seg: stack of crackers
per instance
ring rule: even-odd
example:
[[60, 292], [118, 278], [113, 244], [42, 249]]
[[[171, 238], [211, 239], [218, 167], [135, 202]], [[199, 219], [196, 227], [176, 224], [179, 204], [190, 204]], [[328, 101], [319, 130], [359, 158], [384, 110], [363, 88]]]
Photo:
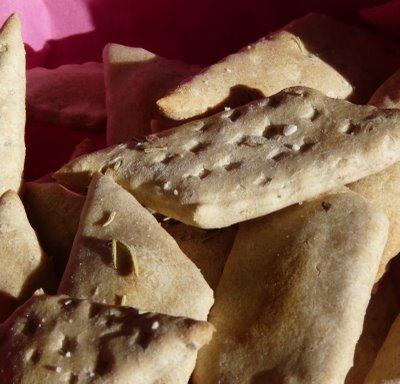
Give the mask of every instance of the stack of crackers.
[[[344, 24], [325, 15], [310, 14], [206, 68], [160, 57], [144, 49], [111, 44], [104, 47], [103, 62], [25, 71], [25, 57], [18, 16], [12, 14], [0, 31], [0, 137], [2, 168], [0, 179], [0, 380], [2, 384], [112, 383], [119, 384], [214, 384], [355, 384], [400, 383], [400, 267], [394, 258], [400, 251], [400, 96], [400, 46], [379, 35]], [[76, 148], [68, 164], [36, 181], [23, 182], [25, 106], [30, 120], [60, 124], [85, 131], [106, 131], [107, 147], [99, 149], [87, 139]]]

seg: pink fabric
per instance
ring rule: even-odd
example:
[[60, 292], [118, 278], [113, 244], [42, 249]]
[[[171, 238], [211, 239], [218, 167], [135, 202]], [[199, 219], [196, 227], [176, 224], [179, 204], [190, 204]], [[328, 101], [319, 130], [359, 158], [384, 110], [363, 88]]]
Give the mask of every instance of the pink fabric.
[[[39, 66], [51, 68], [67, 63], [80, 63], [92, 60], [100, 61], [103, 47], [108, 41], [145, 48], [169, 58], [178, 58], [191, 63], [209, 64], [253, 41], [293, 19], [312, 11], [326, 13], [351, 23], [370, 27], [372, 22], [387, 33], [398, 35], [400, 30], [400, 1], [393, 1], [384, 6], [385, 1], [375, 0], [305, 0], [299, 1], [289, 0], [120, 0], [0, 0], [0, 24], [13, 12], [18, 12], [23, 22], [23, 36], [26, 44], [28, 68]], [[75, 144], [90, 135], [44, 124], [27, 123], [27, 158], [26, 175], [27, 179], [35, 178], [58, 167], [67, 159]], [[95, 140], [102, 142], [102, 136], [95, 136]]]

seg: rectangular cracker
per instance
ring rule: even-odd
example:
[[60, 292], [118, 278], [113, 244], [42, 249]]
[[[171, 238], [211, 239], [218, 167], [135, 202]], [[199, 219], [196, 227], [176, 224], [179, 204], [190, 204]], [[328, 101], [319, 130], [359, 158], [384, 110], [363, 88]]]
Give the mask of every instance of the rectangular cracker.
[[72, 384], [76, 383], [111, 384], [149, 384], [158, 383], [172, 369], [179, 370], [188, 353], [194, 353], [210, 340], [213, 330], [212, 324], [181, 317], [173, 317], [157, 313], [140, 314], [136, 308], [119, 307], [96, 303], [88, 300], [80, 300], [63, 295], [54, 296], [38, 295], [32, 298], [21, 307], [4, 323], [0, 327], [0, 355], [7, 358], [0, 359], [0, 372], [8, 383], [33, 384]]
[[358, 103], [365, 103], [380, 83], [400, 67], [400, 50], [398, 45], [383, 37], [343, 23], [325, 15], [312, 13], [290, 23], [277, 31], [210, 66], [197, 75], [180, 84], [168, 94], [157, 102], [161, 112], [170, 118], [180, 120], [190, 118], [226, 106], [232, 107], [240, 95], [251, 97], [270, 96], [285, 88], [299, 85], [314, 88], [331, 97], [348, 98]]
[[205, 228], [216, 228], [268, 214], [297, 202], [308, 199], [381, 170], [400, 159], [400, 112], [393, 110], [380, 110], [374, 107], [355, 105], [346, 101], [329, 98], [315, 90], [294, 86], [271, 97], [250, 103], [245, 106], [191, 122], [159, 135], [108, 148], [75, 159], [53, 175], [56, 179], [65, 184], [82, 187], [88, 184], [92, 175], [99, 171], [109, 175], [130, 192], [144, 205], [167, 216], [175, 218], [187, 224]]
[[117, 44], [109, 44], [104, 48], [103, 55], [105, 74], [107, 117], [107, 141], [108, 145], [129, 141], [135, 136], [151, 133], [151, 120], [157, 116], [156, 101], [170, 89], [175, 87], [185, 78], [193, 75], [200, 70], [199, 66], [187, 64], [177, 60], [169, 60], [141, 48], [129, 47]]
[[210, 344], [200, 352], [194, 376], [194, 384], [212, 384], [220, 382], [234, 384], [289, 383], [318, 383], [341, 384], [352, 364], [355, 347], [362, 330], [363, 322], [379, 262], [387, 238], [388, 220], [375, 207], [357, 194], [349, 192], [325, 196], [253, 221], [241, 224], [216, 292], [216, 302], [210, 313], [210, 321], [216, 326], [216, 333]]

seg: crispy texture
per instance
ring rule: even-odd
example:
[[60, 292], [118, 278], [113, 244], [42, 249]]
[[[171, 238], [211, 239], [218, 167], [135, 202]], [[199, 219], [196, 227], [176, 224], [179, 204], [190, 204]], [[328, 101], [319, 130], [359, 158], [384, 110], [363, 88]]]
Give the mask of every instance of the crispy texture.
[[49, 296], [42, 295], [34, 297], [16, 311], [0, 328], [1, 335], [0, 356], [8, 356], [0, 361], [0, 376], [8, 383], [31, 384], [96, 383], [107, 384], [153, 384], [168, 371], [185, 360], [187, 354], [197, 350], [210, 340], [214, 328], [209, 323], [154, 313], [139, 314], [135, 308], [109, 306], [88, 301], [73, 299], [67, 296]]
[[384, 343], [377, 356], [373, 365], [364, 382], [366, 384], [396, 384], [400, 383], [400, 347], [400, 316], [398, 316], [394, 322]]
[[237, 230], [234, 226], [223, 229], [211, 230], [205, 230], [189, 226], [171, 219], [162, 223], [163, 228], [173, 237], [181, 249], [196, 265], [202, 273], [205, 279], [212, 289], [215, 290], [218, 284], [220, 278], [227, 258], [231, 249]]
[[[205, 320], [213, 303], [213, 294], [197, 267], [183, 254], [176, 243], [158, 223], [155, 218], [128, 193], [119, 186], [109, 177], [97, 174], [90, 185], [71, 253], [64, 275], [59, 287], [59, 292], [80, 298], [90, 298], [96, 301], [119, 305], [123, 300], [126, 305], [137, 307], [144, 311], [155, 311], [167, 314]], [[194, 350], [177, 368], [171, 371], [159, 382], [165, 384], [186, 384], [195, 366], [196, 354]]]
[[[264, 215], [309, 198], [382, 170], [400, 159], [400, 112], [393, 110], [380, 110], [371, 106], [358, 106], [345, 101], [329, 98], [315, 90], [294, 86], [271, 97], [251, 103], [245, 106], [191, 122], [155, 137], [151, 136], [142, 142], [132, 142], [108, 148], [78, 158], [61, 168], [53, 177], [66, 185], [83, 186], [88, 184], [92, 175], [99, 170], [108, 174], [125, 188], [132, 192], [141, 203], [167, 216], [172, 217], [190, 225], [206, 228], [216, 228]], [[289, 136], [283, 135], [289, 124], [295, 124], [298, 130]], [[298, 151], [293, 149], [293, 145], [298, 145]]]
[[0, 180], [0, 195], [9, 189], [13, 190], [18, 192], [21, 186], [25, 155], [25, 93], [26, 82], [25, 73], [25, 52], [21, 34], [21, 28], [20, 21], [17, 15], [13, 13], [4, 24], [0, 31], [0, 116], [2, 129], [0, 135], [0, 162], [2, 166]]
[[42, 122], [47, 122], [70, 126], [77, 129], [92, 131], [104, 130], [106, 119], [105, 94], [103, 63], [89, 62], [84, 64], [67, 64], [54, 69], [48, 69], [39, 67], [27, 70], [27, 110], [29, 118]]
[[216, 302], [210, 314], [210, 320], [215, 326], [217, 331], [211, 343], [200, 353], [194, 376], [194, 383], [208, 384], [217, 382], [234, 384], [283, 383], [343, 383], [346, 375], [352, 364], [355, 346], [362, 330], [363, 321], [380, 258], [386, 241], [388, 226], [388, 219], [360, 196], [350, 192], [328, 196], [283, 210], [272, 215], [241, 225], [224, 269], [216, 294]]
[[239, 93], [269, 96], [285, 88], [298, 85], [314, 88], [331, 97], [348, 98], [359, 103], [365, 103], [381, 82], [393, 73], [400, 65], [400, 55], [399, 46], [378, 35], [342, 23], [328, 16], [317, 14], [310, 14], [289, 24], [281, 30], [271, 34], [266, 37], [227, 57], [179, 85], [157, 103], [161, 111], [168, 117], [179, 120], [193, 117], [235, 102], [235, 94]]
[[51, 263], [40, 247], [36, 234], [30, 225], [23, 205], [19, 197], [15, 192], [10, 190], [4, 193], [0, 199], [0, 288], [0, 321], [9, 316], [17, 306], [31, 296], [34, 291], [40, 288], [44, 288], [48, 291], [52, 292], [56, 286]]
[[200, 66], [190, 65], [177, 60], [169, 60], [154, 54], [144, 49], [124, 46], [117, 44], [107, 44], [103, 52], [103, 60], [105, 64], [105, 74], [107, 109], [108, 120], [107, 125], [107, 143], [110, 145], [128, 141], [135, 136], [151, 133], [151, 121], [156, 115], [156, 101], [170, 89], [178, 85], [183, 79], [196, 73], [200, 70]]
[[69, 257], [75, 235], [79, 225], [80, 214], [85, 201], [85, 196], [73, 192], [54, 182], [38, 182], [29, 182], [24, 184], [24, 201], [29, 219], [38, 234], [41, 243], [48, 254], [52, 257], [58, 277], [61, 277], [63, 273]]
[[[136, 201], [134, 197], [117, 185], [108, 176], [96, 175], [90, 186], [68, 264], [59, 288], [59, 293], [65, 293], [73, 297], [88, 298], [117, 305], [125, 295], [127, 305], [137, 307], [145, 311], [156, 311], [172, 315], [185, 316], [203, 320], [207, 318], [208, 312], [213, 302], [212, 290], [207, 285], [196, 266], [181, 252], [177, 244], [160, 226], [152, 215]], [[113, 256], [111, 241], [115, 239], [116, 251]], [[115, 216], [110, 223], [105, 225], [111, 216]]]
[[381, 108], [400, 108], [400, 70], [398, 70], [383, 83], [375, 92], [370, 99], [369, 104], [374, 105]]
[[371, 368], [378, 353], [387, 335], [392, 324], [400, 310], [400, 302], [397, 288], [392, 280], [392, 275], [389, 273], [384, 276], [380, 282], [377, 291], [371, 297], [365, 316], [363, 330], [355, 350], [353, 367], [351, 368], [346, 377], [345, 384], [359, 384], [364, 383], [365, 378]]

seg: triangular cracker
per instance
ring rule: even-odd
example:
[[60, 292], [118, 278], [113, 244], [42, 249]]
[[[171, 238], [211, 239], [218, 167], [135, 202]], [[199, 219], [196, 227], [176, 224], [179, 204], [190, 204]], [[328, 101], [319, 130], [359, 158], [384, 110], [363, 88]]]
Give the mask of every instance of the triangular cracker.
[[7, 358], [0, 359], [0, 375], [8, 383], [33, 384], [97, 383], [130, 384], [154, 384], [171, 369], [178, 369], [187, 354], [195, 352], [210, 340], [214, 328], [209, 323], [154, 313], [139, 314], [135, 308], [109, 306], [84, 300], [74, 299], [64, 295], [56, 296], [39, 295], [32, 298], [15, 312], [0, 328], [0, 355]]
[[190, 65], [177, 60], [169, 60], [154, 54], [142, 48], [129, 47], [117, 44], [110, 44], [105, 47], [103, 54], [103, 59], [105, 66], [105, 77], [107, 101], [107, 143], [111, 145], [131, 140], [134, 136], [151, 133], [151, 122], [157, 110], [155, 102], [170, 89], [178, 85], [183, 79], [196, 73], [200, 70], [200, 66]]
[[134, 141], [105, 149], [78, 158], [61, 168], [53, 177], [69, 185], [86, 186], [95, 172], [100, 171], [110, 175], [125, 188], [132, 192], [141, 203], [167, 216], [175, 218], [187, 224], [207, 228], [221, 227], [270, 213], [297, 202], [308, 199], [381, 170], [400, 159], [400, 112], [393, 110], [380, 110], [371, 106], [357, 106], [346, 101], [329, 98], [315, 90], [302, 87], [293, 87], [285, 90], [269, 98], [259, 100], [242, 107], [188, 123], [160, 135], [147, 137], [145, 141]]
[[38, 234], [40, 240], [46, 251], [53, 259], [57, 275], [61, 277], [67, 263], [73, 242], [79, 223], [80, 214], [85, 200], [85, 196], [71, 191], [54, 182], [38, 182], [29, 182], [24, 184], [24, 201], [29, 219]]
[[145, 311], [156, 311], [167, 314], [192, 317], [198, 319], [205, 319], [213, 302], [212, 290], [207, 285], [196, 266], [181, 252], [177, 244], [157, 222], [155, 218], [128, 193], [107, 176], [95, 175], [89, 189], [69, 261], [58, 292], [81, 298], [88, 298], [113, 304], [119, 304], [122, 299], [127, 304]]
[[400, 316], [398, 316], [394, 322], [383, 345], [378, 354], [373, 365], [364, 382], [366, 384], [396, 384], [400, 382]]
[[209, 346], [200, 352], [194, 376], [194, 384], [228, 383], [232, 384], [291, 383], [343, 383], [346, 375], [352, 365], [355, 346], [362, 330], [363, 321], [382, 252], [386, 241], [388, 226], [388, 219], [362, 197], [349, 192], [327, 196], [286, 209], [264, 218], [241, 224], [216, 292], [216, 302], [210, 314], [210, 321], [216, 326], [216, 333]]
[[51, 291], [54, 289], [55, 281], [50, 261], [41, 249], [36, 235], [29, 223], [22, 202], [16, 193], [12, 191], [7, 191], [0, 198], [0, 313], [0, 321], [10, 314], [18, 305], [29, 297], [37, 288], [44, 288]]
[[17, 15], [13, 13], [8, 19], [0, 30], [0, 118], [1, 122], [0, 145], [0, 162], [1, 166], [0, 187], [0, 195], [8, 189], [19, 191], [22, 180], [22, 176], [25, 158], [25, 144], [24, 140], [25, 132], [25, 89], [26, 85], [25, 70], [25, 52], [21, 34], [21, 28], [20, 21]]
[[82, 64], [67, 64], [54, 69], [48, 69], [39, 67], [31, 69], [27, 72], [27, 108], [28, 116], [37, 121], [71, 126], [77, 129], [93, 131], [104, 130], [106, 119], [105, 94], [103, 63], [89, 62]]
[[157, 102], [162, 112], [168, 117], [179, 120], [190, 118], [225, 105], [231, 106], [230, 99], [236, 93], [243, 93], [269, 96], [287, 87], [301, 85], [317, 89], [331, 97], [344, 98], [348, 97], [357, 102], [366, 102], [379, 84], [400, 66], [400, 53], [399, 46], [378, 35], [342, 23], [328, 16], [317, 14], [310, 14], [287, 25], [281, 30], [271, 34], [264, 38], [223, 59], [177, 87], [169, 94]]

